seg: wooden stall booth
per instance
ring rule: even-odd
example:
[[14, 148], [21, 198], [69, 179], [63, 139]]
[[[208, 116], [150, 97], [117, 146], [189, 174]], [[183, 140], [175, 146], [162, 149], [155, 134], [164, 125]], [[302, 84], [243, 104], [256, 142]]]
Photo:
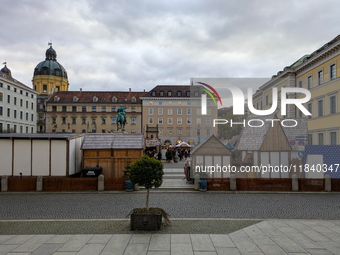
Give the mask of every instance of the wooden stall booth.
[[98, 166], [103, 168], [102, 174], [106, 177], [122, 178], [123, 172], [128, 164], [132, 164], [134, 161], [143, 156], [145, 146], [143, 134], [127, 134], [121, 133], [111, 134], [90, 134], [85, 135], [81, 149], [83, 150], [83, 167], [96, 167]]

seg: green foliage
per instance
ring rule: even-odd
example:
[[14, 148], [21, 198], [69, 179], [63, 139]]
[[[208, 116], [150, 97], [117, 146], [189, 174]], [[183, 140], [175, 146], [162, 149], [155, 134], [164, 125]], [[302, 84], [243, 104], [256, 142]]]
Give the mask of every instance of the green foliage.
[[127, 166], [126, 169], [127, 169], [124, 173], [127, 178], [134, 184], [138, 184], [140, 186], [144, 186], [147, 190], [153, 187], [157, 188], [162, 185], [163, 177], [164, 172], [163, 171], [164, 166], [162, 162], [154, 158], [151, 158], [145, 154], [142, 158], [138, 159], [132, 164]]
[[173, 158], [173, 154], [171, 150], [169, 150], [171, 149], [167, 150], [166, 155], [166, 159], [168, 160], [172, 160]]

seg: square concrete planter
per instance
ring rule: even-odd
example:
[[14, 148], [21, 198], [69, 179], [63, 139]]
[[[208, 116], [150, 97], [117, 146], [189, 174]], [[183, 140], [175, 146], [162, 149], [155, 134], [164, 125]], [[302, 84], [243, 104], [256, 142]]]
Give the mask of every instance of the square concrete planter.
[[130, 229], [133, 230], [159, 230], [161, 226], [162, 222], [162, 215], [160, 214], [148, 214], [136, 213], [132, 213], [130, 216]]

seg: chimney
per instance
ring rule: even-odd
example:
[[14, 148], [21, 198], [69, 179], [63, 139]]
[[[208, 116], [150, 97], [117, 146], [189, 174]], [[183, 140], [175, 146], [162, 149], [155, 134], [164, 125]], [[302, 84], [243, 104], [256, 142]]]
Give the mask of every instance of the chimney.
[[129, 92], [131, 93], [131, 88], [129, 88]]
[[82, 88], [80, 88], [80, 92], [82, 92]]

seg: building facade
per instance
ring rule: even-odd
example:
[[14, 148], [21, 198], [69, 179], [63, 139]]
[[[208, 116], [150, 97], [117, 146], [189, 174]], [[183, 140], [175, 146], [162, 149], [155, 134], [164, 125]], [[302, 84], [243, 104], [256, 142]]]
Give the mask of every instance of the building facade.
[[215, 106], [212, 99], [207, 99], [207, 115], [201, 115], [201, 97], [202, 91], [195, 86], [183, 85], [184, 86], [172, 85], [157, 85], [142, 98], [143, 111], [142, 109], [143, 123], [143, 134], [146, 130], [146, 124], [149, 128], [158, 126], [158, 137], [161, 141], [161, 145], [170, 145], [174, 146], [183, 141], [195, 146], [212, 134], [217, 135], [217, 127], [213, 127], [213, 119], [217, 119], [217, 106]]
[[38, 93], [34, 90], [14, 79], [12, 77], [11, 71], [6, 66], [0, 70], [0, 133], [6, 132], [23, 133], [36, 133], [36, 98]]
[[140, 99], [146, 92], [132, 92], [130, 88], [129, 92], [106, 92], [98, 91], [94, 92], [76, 91], [59, 91], [54, 93], [46, 102], [46, 132], [51, 133], [109, 133], [117, 131], [117, 122], [116, 124], [117, 110], [120, 105], [127, 107], [126, 112], [127, 123], [125, 127], [125, 132], [130, 133], [142, 133], [142, 107]]
[[[278, 104], [277, 111], [279, 118], [283, 117], [290, 118], [307, 118], [308, 122], [308, 143], [314, 145], [336, 145], [340, 144], [340, 52], [340, 35], [312, 53], [303, 56], [291, 65], [286, 67], [271, 78], [272, 79], [260, 87], [253, 96], [253, 104], [254, 108], [263, 110], [271, 108], [272, 104], [272, 89], [277, 87], [278, 93]], [[286, 115], [282, 116], [280, 112], [281, 90], [284, 87], [301, 88], [308, 89], [311, 94], [311, 99], [304, 105], [307, 110], [313, 114], [310, 116], [306, 116], [297, 108], [293, 105], [288, 105]], [[306, 97], [300, 93], [287, 95], [288, 98], [301, 98]]]

